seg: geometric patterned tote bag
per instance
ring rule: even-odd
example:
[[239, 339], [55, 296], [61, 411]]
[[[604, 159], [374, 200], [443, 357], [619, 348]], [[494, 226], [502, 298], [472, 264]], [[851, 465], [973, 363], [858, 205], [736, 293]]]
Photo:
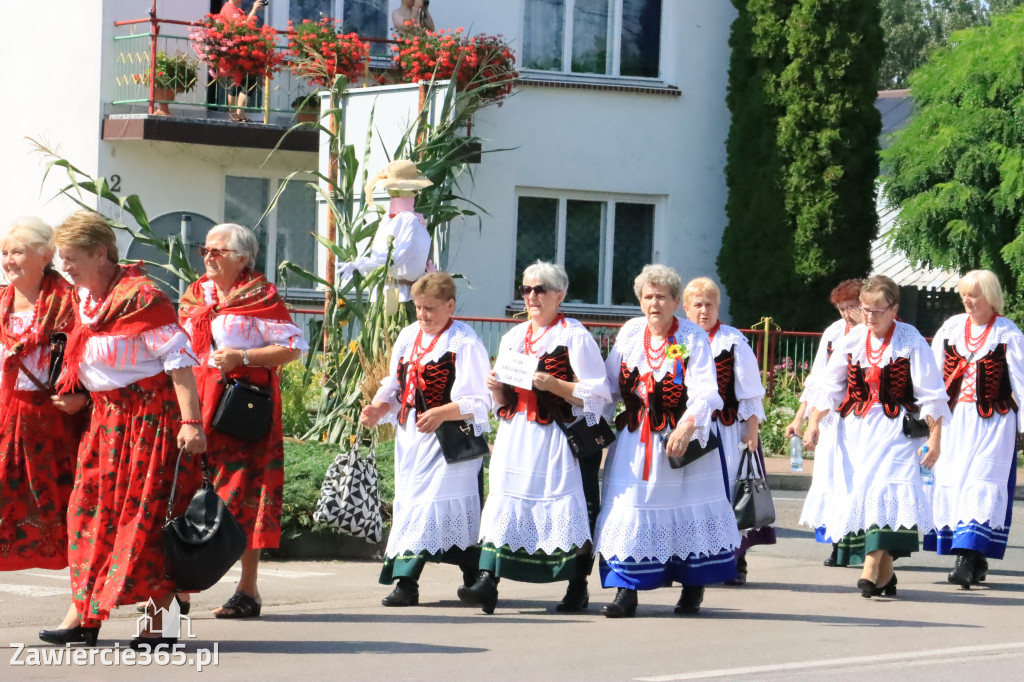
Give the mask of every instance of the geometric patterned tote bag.
[[372, 454], [366, 457], [360, 457], [358, 449], [353, 446], [352, 450], [339, 453], [326, 472], [317, 506], [313, 516], [315, 522], [337, 530], [342, 533], [376, 544], [382, 542], [382, 518], [378, 484], [378, 471]]

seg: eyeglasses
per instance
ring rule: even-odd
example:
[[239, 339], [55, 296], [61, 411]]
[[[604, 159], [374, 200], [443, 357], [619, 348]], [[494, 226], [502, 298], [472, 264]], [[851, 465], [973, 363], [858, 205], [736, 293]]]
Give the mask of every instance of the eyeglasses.
[[209, 248], [204, 246], [198, 248], [201, 257], [205, 258], [209, 256], [215, 259], [218, 259], [229, 253], [236, 253], [236, 251], [231, 249]]
[[861, 307], [860, 309], [864, 316], [880, 316], [890, 310], [893, 306], [889, 306], [884, 308], [875, 308]]
[[535, 293], [538, 296], [542, 296], [550, 290], [547, 286], [542, 284], [533, 286], [525, 285], [521, 285], [520, 290], [521, 294], [524, 299], [528, 297], [531, 293]]

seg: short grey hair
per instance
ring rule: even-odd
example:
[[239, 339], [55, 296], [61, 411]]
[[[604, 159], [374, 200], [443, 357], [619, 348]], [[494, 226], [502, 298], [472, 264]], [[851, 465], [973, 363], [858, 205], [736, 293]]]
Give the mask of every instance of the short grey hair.
[[675, 300], [679, 301], [682, 290], [682, 279], [673, 268], [659, 264], [649, 264], [644, 266], [641, 272], [634, 280], [634, 292], [637, 299], [641, 300], [643, 287], [649, 285], [666, 287], [670, 296]]
[[15, 218], [11, 221], [0, 237], [0, 244], [8, 246], [19, 246], [34, 250], [40, 254], [53, 253], [55, 249], [54, 240], [54, 233], [52, 227], [36, 216], [23, 216]]
[[550, 263], [539, 260], [524, 269], [522, 279], [524, 282], [528, 279], [532, 279], [556, 291], [563, 292], [567, 292], [569, 284], [568, 276], [564, 268], [560, 265]]
[[226, 247], [237, 252], [237, 257], [245, 260], [244, 267], [251, 268], [255, 266], [259, 247], [259, 243], [255, 233], [249, 228], [235, 223], [226, 223], [216, 225], [210, 229], [207, 236], [218, 234], [227, 235]]

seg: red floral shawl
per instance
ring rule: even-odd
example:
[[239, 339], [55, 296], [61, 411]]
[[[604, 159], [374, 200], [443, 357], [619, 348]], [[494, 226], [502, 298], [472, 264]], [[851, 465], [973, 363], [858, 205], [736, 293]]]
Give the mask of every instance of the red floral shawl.
[[0, 398], [5, 402], [16, 385], [18, 369], [13, 360], [17, 357], [23, 361], [39, 347], [49, 344], [49, 333], [56, 331], [69, 332], [75, 322], [73, 289], [65, 279], [53, 270], [47, 269], [43, 274], [35, 318], [29, 330], [20, 336], [12, 332], [11, 317], [13, 310], [15, 287], [6, 286], [0, 294], [0, 340], [7, 354], [2, 367], [3, 378], [0, 382]]
[[207, 305], [202, 284], [210, 280], [205, 275], [190, 285], [180, 300], [179, 313], [182, 324], [187, 320], [191, 321], [191, 335], [193, 350], [204, 360], [209, 354], [213, 340], [212, 329], [212, 318], [218, 314], [229, 314], [254, 317], [267, 320], [291, 323], [292, 319], [274, 284], [267, 281], [264, 275], [247, 268], [223, 301]]
[[150, 280], [146, 277], [141, 262], [130, 265], [122, 265], [116, 282], [102, 304], [95, 320], [87, 324], [81, 319], [79, 306], [74, 306], [78, 324], [69, 337], [65, 353], [64, 369], [56, 387], [60, 393], [70, 392], [78, 382], [78, 372], [88, 340], [94, 336], [134, 336], [166, 326], [177, 324], [177, 318], [169, 298]]

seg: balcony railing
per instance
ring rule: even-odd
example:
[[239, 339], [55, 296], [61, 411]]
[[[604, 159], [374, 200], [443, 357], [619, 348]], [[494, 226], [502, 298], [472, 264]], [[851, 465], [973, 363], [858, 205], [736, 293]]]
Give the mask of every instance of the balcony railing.
[[[211, 76], [205, 64], [200, 61], [195, 86], [169, 100], [160, 96], [160, 91], [148, 76], [159, 52], [171, 57], [180, 53], [194, 58], [196, 54], [194, 43], [188, 36], [200, 23], [152, 17], [115, 22], [114, 49], [114, 74], [115, 87], [108, 114], [159, 113], [159, 104], [168, 104], [172, 115], [194, 118], [227, 118], [229, 112], [239, 107], [227, 105], [228, 87], [221, 81]], [[264, 79], [253, 79], [241, 87], [247, 97], [243, 112], [252, 119], [265, 123], [288, 124], [296, 120], [292, 102], [318, 90], [304, 79], [294, 77], [287, 60], [278, 73]], [[374, 75], [392, 69], [391, 57], [371, 56], [363, 82], [375, 84]], [[278, 50], [287, 49], [288, 32], [276, 30]], [[366, 42], [386, 46], [394, 41], [381, 38], [360, 38]]]

